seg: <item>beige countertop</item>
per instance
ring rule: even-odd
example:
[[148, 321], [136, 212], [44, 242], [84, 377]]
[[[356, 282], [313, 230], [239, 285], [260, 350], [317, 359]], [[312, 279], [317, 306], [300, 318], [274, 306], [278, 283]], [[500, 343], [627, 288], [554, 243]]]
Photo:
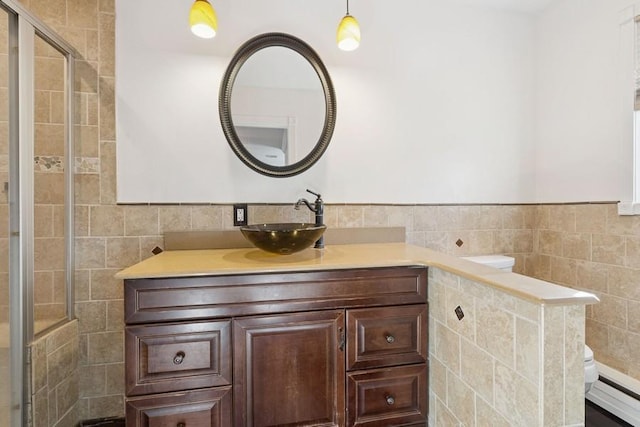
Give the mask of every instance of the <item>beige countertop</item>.
[[437, 252], [429, 249], [402, 243], [377, 243], [366, 244], [329, 245], [323, 249], [309, 249], [290, 255], [281, 255], [271, 254], [254, 248], [193, 250], [176, 250], [163, 252], [117, 273], [116, 278], [125, 279], [240, 274], [270, 272], [279, 272], [417, 265], [434, 267], [492, 287], [517, 297], [541, 304], [556, 304], [561, 305], [590, 304], [598, 302], [598, 298], [593, 294], [564, 287], [522, 275], [502, 271], [453, 256]]

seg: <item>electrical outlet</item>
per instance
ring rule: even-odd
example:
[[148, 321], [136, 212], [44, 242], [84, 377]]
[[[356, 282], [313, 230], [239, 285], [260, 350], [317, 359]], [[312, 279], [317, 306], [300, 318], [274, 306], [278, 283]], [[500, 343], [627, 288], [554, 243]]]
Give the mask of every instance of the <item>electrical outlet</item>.
[[244, 226], [248, 224], [248, 211], [247, 204], [233, 204], [233, 216], [234, 226]]

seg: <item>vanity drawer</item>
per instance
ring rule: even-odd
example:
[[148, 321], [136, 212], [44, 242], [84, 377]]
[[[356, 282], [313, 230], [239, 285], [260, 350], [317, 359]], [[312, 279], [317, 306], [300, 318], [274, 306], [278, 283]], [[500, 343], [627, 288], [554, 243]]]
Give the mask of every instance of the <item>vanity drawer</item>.
[[128, 396], [202, 388], [232, 384], [231, 353], [231, 321], [223, 321], [141, 326], [129, 326], [125, 328], [126, 393]]
[[428, 393], [427, 364], [415, 365], [350, 373], [347, 380], [347, 389], [348, 407], [352, 409], [349, 413], [348, 426], [380, 426], [403, 425], [426, 422], [428, 411]]
[[428, 340], [428, 331], [427, 324], [428, 318], [427, 303], [417, 305], [399, 306], [351, 310], [347, 310], [347, 370], [363, 369], [426, 362], [428, 354], [427, 344]]
[[127, 399], [126, 404], [126, 425], [133, 427], [196, 426], [201, 427], [227, 427], [232, 425], [231, 418], [232, 407], [231, 386], [213, 389], [209, 389], [186, 392], [147, 396]]
[[397, 267], [248, 274], [239, 275], [167, 278], [125, 279], [125, 322], [129, 324], [189, 320], [200, 320], [238, 316], [332, 309], [413, 304], [425, 303], [427, 299], [427, 269], [423, 267], [404, 267]]

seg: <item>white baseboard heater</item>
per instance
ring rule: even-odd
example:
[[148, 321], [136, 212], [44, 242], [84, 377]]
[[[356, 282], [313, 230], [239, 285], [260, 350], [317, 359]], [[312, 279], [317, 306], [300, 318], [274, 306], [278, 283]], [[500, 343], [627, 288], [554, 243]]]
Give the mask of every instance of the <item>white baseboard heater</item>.
[[590, 401], [621, 419], [635, 426], [640, 426], [640, 381], [636, 380], [605, 365], [597, 363], [600, 379], [594, 383], [591, 389], [585, 397]]

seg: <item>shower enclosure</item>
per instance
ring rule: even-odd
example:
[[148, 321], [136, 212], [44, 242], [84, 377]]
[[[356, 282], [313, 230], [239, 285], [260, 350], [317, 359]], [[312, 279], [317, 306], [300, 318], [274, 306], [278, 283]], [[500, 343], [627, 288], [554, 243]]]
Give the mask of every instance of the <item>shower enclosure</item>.
[[0, 0], [0, 191], [0, 321], [0, 425], [13, 426], [29, 425], [32, 414], [29, 345], [35, 338], [73, 318], [73, 153], [74, 49], [15, 1]]

